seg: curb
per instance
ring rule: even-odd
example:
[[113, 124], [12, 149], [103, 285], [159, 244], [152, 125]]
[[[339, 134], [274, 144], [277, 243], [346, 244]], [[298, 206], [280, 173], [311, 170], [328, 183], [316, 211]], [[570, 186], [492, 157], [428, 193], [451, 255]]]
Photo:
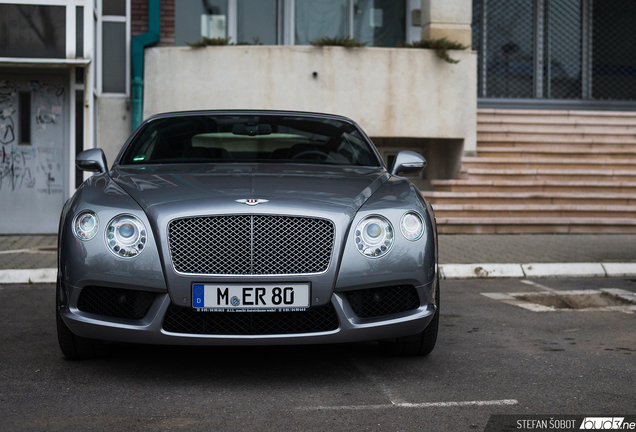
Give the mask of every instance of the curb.
[[0, 270], [0, 284], [17, 284], [40, 283], [56, 283], [57, 272], [57, 268], [43, 268], [41, 269], [22, 269]]
[[[515, 278], [546, 278], [571, 277], [575, 278], [588, 277], [636, 277], [636, 263], [546, 263], [512, 264], [484, 263], [482, 264], [447, 264], [439, 265], [439, 271], [442, 279], [464, 279]], [[57, 269], [53, 268], [44, 268], [42, 269], [22, 269], [0, 270], [0, 284], [56, 283]]]
[[446, 279], [498, 278], [529, 278], [580, 277], [631, 277], [636, 276], [636, 263], [545, 263], [509, 264], [483, 263], [485, 264], [449, 264], [439, 265], [441, 278]]

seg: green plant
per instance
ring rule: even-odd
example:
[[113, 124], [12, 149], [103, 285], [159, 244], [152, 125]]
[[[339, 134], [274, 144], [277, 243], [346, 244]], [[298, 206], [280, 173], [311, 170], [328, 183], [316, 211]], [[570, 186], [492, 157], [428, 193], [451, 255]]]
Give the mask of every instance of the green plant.
[[367, 45], [367, 42], [361, 42], [357, 41], [353, 38], [349, 37], [323, 37], [318, 39], [310, 41], [309, 43], [314, 46], [341, 46], [349, 48], [354, 47], [363, 47]]
[[196, 42], [192, 43], [188, 43], [189, 46], [193, 48], [200, 48], [208, 46], [218, 46], [229, 45], [229, 38], [209, 38], [202, 36], [200, 40]]
[[[243, 41], [244, 42], [237, 42], [235, 45], [239, 46], [252, 45], [263, 45], [263, 43], [261, 42], [259, 37], [254, 37], [252, 43]], [[235, 44], [231, 44], [233, 45]]]
[[208, 46], [220, 46], [235, 45], [239, 46], [250, 45], [263, 45], [263, 44], [258, 37], [253, 38], [253, 43], [246, 42], [230, 43], [230, 38], [209, 38], [202, 36], [200, 40], [196, 42], [187, 44], [193, 48], [202, 48]]
[[397, 47], [406, 48], [411, 48], [434, 49], [439, 58], [449, 63], [455, 64], [459, 62], [459, 60], [455, 60], [450, 57], [447, 50], [463, 50], [468, 48], [468, 47], [457, 42], [451, 41], [445, 37], [438, 39], [424, 39], [412, 43], [400, 42]]

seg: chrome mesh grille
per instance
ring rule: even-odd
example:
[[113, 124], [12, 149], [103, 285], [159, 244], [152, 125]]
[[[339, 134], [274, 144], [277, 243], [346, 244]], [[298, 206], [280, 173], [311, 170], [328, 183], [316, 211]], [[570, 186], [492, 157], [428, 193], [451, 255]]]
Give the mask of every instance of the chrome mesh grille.
[[256, 215], [233, 215], [231, 216], [216, 216], [175, 219], [169, 223], [169, 238], [170, 252], [174, 267], [177, 272], [192, 274], [235, 275], [296, 274], [319, 273], [328, 269], [333, 247], [334, 231], [333, 223], [327, 220], [303, 217]]

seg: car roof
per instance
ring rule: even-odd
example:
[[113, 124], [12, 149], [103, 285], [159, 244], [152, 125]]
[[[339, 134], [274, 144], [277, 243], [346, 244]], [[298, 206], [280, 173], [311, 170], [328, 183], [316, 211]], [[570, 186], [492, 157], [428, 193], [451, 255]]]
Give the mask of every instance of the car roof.
[[157, 119], [197, 115], [272, 115], [285, 116], [289, 115], [320, 119], [329, 119], [338, 120], [353, 124], [357, 126], [356, 122], [349, 118], [344, 116], [333, 114], [303, 111], [283, 110], [244, 109], [234, 109], [230, 110], [204, 110], [178, 111], [161, 113], [151, 116], [143, 122], [146, 123]]

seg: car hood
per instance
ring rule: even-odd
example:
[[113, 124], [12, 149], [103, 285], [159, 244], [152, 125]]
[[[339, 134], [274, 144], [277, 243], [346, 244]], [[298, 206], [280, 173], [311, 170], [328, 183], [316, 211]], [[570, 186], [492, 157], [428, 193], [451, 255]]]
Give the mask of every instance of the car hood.
[[236, 200], [258, 199], [267, 201], [267, 211], [279, 208], [319, 208], [325, 211], [331, 210], [351, 214], [355, 213], [364, 203], [390, 177], [383, 167], [344, 167], [317, 165], [246, 164], [242, 165], [181, 164], [138, 167], [115, 166], [109, 175], [147, 212], [153, 213], [154, 207], [167, 207], [185, 209], [213, 208], [219, 211], [244, 211], [245, 203]]

